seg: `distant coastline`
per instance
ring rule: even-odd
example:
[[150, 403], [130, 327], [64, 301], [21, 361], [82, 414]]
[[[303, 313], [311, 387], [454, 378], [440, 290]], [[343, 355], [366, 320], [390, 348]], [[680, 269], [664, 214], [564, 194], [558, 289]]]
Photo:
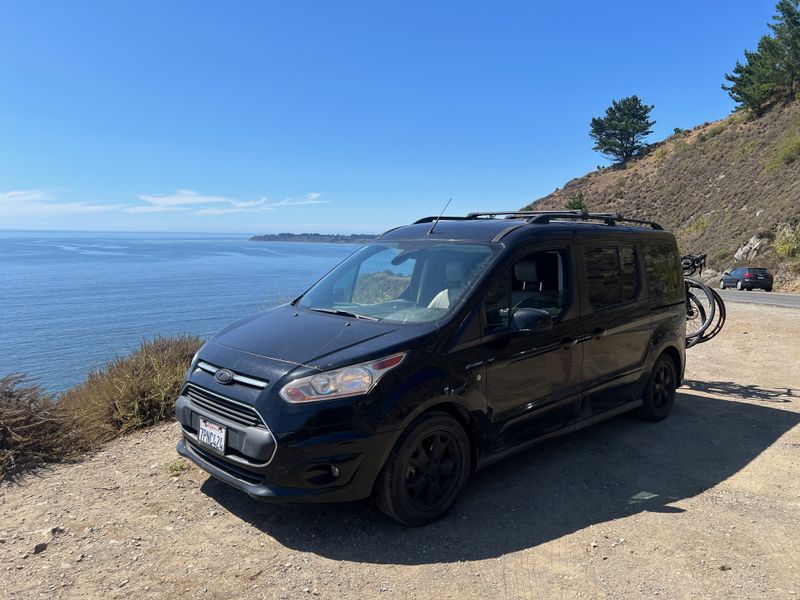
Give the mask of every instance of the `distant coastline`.
[[271, 234], [255, 235], [249, 238], [250, 241], [283, 242], [327, 243], [352, 244], [364, 244], [373, 240], [378, 236], [367, 234], [352, 234], [348, 235], [334, 234], [303, 233], [299, 234], [286, 233], [281, 233], [277, 234]]

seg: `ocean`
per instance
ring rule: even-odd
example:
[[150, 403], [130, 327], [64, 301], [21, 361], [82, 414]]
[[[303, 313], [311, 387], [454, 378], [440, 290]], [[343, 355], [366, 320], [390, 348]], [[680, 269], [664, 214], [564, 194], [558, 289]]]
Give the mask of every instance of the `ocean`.
[[65, 390], [84, 379], [88, 371], [102, 367], [109, 359], [127, 354], [145, 340], [159, 335], [194, 334], [205, 339], [234, 321], [292, 299], [359, 247], [352, 245], [249, 241], [245, 235], [54, 232], [0, 232], [0, 375], [18, 372], [25, 374], [52, 392]]

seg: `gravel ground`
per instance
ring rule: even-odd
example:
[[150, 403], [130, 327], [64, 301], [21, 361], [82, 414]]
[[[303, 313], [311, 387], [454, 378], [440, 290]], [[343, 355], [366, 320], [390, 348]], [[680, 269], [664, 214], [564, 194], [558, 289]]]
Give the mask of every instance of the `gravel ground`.
[[690, 350], [686, 384], [669, 419], [659, 424], [646, 424], [624, 416], [529, 451], [474, 476], [462, 501], [446, 519], [425, 528], [405, 529], [369, 507], [289, 507], [258, 504], [177, 458], [174, 447], [180, 433], [176, 424], [165, 425], [118, 440], [82, 463], [49, 468], [13, 484], [0, 484], [0, 597], [154, 597], [186, 595], [195, 598], [399, 598], [639, 598], [788, 598], [800, 596], [800, 316], [798, 310], [731, 304], [726, 329], [716, 340]]

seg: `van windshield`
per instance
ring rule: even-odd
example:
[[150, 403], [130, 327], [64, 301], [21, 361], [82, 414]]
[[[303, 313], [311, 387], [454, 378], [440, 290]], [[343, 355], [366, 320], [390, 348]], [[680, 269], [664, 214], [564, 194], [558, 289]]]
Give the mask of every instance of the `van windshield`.
[[440, 319], [452, 312], [487, 269], [500, 249], [500, 245], [433, 241], [411, 241], [407, 242], [374, 242], [360, 249], [332, 270], [301, 297], [298, 305], [314, 310], [395, 323], [426, 323]]

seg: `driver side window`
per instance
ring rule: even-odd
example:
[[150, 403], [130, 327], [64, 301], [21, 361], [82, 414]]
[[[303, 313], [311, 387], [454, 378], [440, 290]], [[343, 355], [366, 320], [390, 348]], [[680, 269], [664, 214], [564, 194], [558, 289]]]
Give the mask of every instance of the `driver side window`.
[[392, 264], [399, 251], [395, 249], [387, 249], [373, 255], [362, 263], [357, 276], [353, 290], [352, 303], [357, 304], [374, 304], [394, 300], [400, 297], [410, 285], [416, 259], [409, 259], [398, 265]]
[[516, 261], [495, 283], [487, 294], [483, 304], [488, 329], [500, 329], [508, 327], [513, 313], [520, 308], [534, 308], [546, 311], [555, 319], [565, 310], [568, 299], [567, 250], [543, 250], [526, 255]]

